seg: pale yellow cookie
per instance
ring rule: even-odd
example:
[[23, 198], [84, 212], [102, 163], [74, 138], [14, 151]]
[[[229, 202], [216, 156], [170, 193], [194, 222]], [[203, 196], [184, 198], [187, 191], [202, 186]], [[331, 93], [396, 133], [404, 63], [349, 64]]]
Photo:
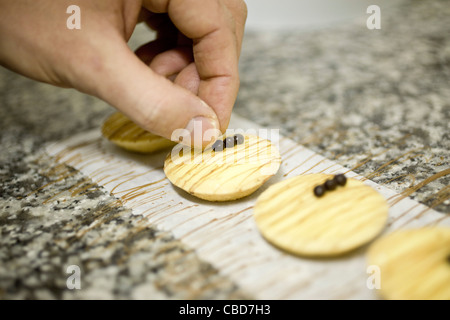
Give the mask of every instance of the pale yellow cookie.
[[380, 295], [387, 299], [402, 300], [450, 300], [450, 227], [426, 227], [424, 228], [396, 231], [375, 241], [369, 249], [367, 256], [367, 264], [379, 267], [380, 275]]
[[207, 148], [203, 151], [188, 148], [181, 145], [176, 145], [165, 160], [164, 171], [168, 179], [176, 186], [199, 198], [211, 201], [226, 201], [239, 199], [253, 193], [278, 171], [281, 161], [278, 149], [269, 141], [254, 135], [244, 135], [244, 143], [230, 148], [226, 148], [221, 151], [213, 151], [211, 147]]
[[142, 153], [150, 153], [171, 147], [176, 144], [169, 140], [151, 133], [141, 128], [124, 115], [118, 112], [107, 118], [102, 127], [102, 135], [115, 144], [127, 150]]
[[322, 184], [328, 179], [333, 178], [333, 175], [321, 174], [310, 174], [293, 177], [273, 185], [260, 195], [254, 209], [254, 218], [261, 233], [272, 244], [293, 254], [308, 256], [333, 256], [342, 254], [354, 249], [368, 242], [378, 235], [385, 225], [388, 214], [388, 207], [384, 198], [372, 188], [355, 179], [347, 179], [346, 186], [338, 186], [334, 191], [328, 191], [321, 197], [316, 197], [313, 192], [315, 187]]

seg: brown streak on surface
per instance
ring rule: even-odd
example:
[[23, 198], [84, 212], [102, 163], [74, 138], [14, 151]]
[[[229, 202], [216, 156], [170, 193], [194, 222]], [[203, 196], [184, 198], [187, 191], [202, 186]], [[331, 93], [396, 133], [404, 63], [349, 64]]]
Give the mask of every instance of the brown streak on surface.
[[444, 170], [437, 173], [417, 184], [403, 191], [397, 199], [392, 202], [391, 206], [393, 206], [416, 191], [430, 183], [440, 178], [449, 174], [450, 174], [450, 168], [445, 170]]
[[370, 174], [365, 177], [362, 181], [364, 181], [372, 178], [376, 176], [378, 176], [389, 166], [403, 157], [414, 152], [419, 151], [417, 150], [421, 150], [424, 148], [416, 148], [418, 149], [411, 150], [389, 161], [382, 165], [377, 169]]

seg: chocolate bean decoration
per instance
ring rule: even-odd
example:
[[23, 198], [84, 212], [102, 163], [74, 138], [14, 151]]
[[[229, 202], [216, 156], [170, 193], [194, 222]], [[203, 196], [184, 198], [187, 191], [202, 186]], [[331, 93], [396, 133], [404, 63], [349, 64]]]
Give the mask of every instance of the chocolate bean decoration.
[[347, 179], [344, 174], [338, 174], [334, 176], [333, 180], [340, 186], [345, 186]]
[[337, 175], [336, 175], [331, 179], [326, 180], [323, 185], [319, 185], [314, 188], [314, 194], [318, 197], [320, 197], [324, 195], [327, 191], [331, 191], [335, 190], [338, 186], [344, 186], [346, 183], [347, 179], [344, 174], [339, 174]]
[[217, 140], [212, 146], [212, 150], [215, 151], [221, 151], [225, 148], [231, 148], [237, 145], [244, 143], [245, 139], [243, 135], [241, 134], [235, 134], [237, 135], [227, 137], [223, 140]]
[[212, 150], [216, 152], [221, 151], [224, 149], [224, 144], [222, 140], [216, 140], [212, 146]]
[[225, 148], [231, 148], [235, 146], [235, 143], [234, 136], [230, 136], [223, 140], [223, 141]]
[[324, 186], [327, 191], [331, 191], [335, 189], [336, 189], [337, 185], [337, 183], [332, 179], [327, 179], [329, 180], [325, 181]]
[[236, 145], [240, 145], [240, 144], [244, 143], [245, 138], [244, 137], [242, 134], [236, 134], [234, 137], [235, 143]]
[[318, 197], [320, 197], [324, 195], [326, 191], [325, 187], [323, 185], [319, 185], [314, 188], [314, 194]]

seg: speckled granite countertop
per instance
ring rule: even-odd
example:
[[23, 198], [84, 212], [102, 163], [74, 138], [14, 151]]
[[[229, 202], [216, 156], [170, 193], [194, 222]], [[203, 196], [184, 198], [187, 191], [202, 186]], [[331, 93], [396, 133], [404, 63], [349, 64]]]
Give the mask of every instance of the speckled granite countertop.
[[[450, 212], [449, 189], [450, 129], [450, 26], [447, 22], [450, 11], [447, 1], [410, 1], [384, 14], [382, 30], [370, 31], [365, 28], [365, 22], [355, 22], [338, 28], [305, 33], [254, 33], [246, 35], [241, 62], [242, 85], [235, 110], [240, 115], [272, 128], [281, 128], [283, 134], [381, 184], [409, 195], [415, 199], [445, 214]], [[130, 298], [229, 299], [253, 298], [170, 234], [151, 226], [140, 226], [140, 216], [134, 216], [106, 191], [72, 168], [57, 163], [42, 151], [45, 144], [97, 127], [113, 110], [102, 102], [71, 90], [63, 90], [29, 80], [1, 68], [0, 73], [0, 178], [0, 299], [51, 299]], [[83, 290], [67, 290], [67, 265], [79, 265], [83, 271]], [[77, 196], [68, 196], [76, 188]]]

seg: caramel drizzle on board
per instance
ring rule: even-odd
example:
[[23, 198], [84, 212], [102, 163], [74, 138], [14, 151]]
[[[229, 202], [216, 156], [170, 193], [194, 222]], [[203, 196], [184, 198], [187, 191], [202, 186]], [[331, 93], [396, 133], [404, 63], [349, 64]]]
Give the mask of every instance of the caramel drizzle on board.
[[[117, 148], [100, 136], [100, 131], [96, 130], [78, 135], [70, 139], [48, 146], [47, 152], [59, 162], [72, 166], [91, 178], [93, 182], [99, 184], [118, 198], [117, 205], [123, 204], [137, 215], [142, 215], [141, 221], [136, 228], [145, 228], [152, 224], [163, 230], [168, 230], [197, 252], [200, 257], [209, 262], [233, 280], [245, 290], [257, 298], [269, 299], [334, 298], [374, 298], [374, 292], [366, 288], [365, 246], [351, 254], [328, 261], [301, 258], [290, 255], [269, 245], [260, 235], [253, 220], [253, 207], [259, 194], [271, 184], [300, 174], [311, 173], [345, 173], [349, 176], [363, 181], [381, 193], [388, 201], [390, 208], [388, 224], [385, 233], [400, 228], [433, 225], [450, 225], [450, 215], [440, 213], [409, 198], [410, 194], [429, 183], [450, 173], [447, 169], [417, 184], [414, 177], [410, 177], [411, 186], [400, 194], [356, 174], [351, 170], [363, 166], [380, 154], [368, 154], [350, 170], [313, 152], [285, 137], [280, 137], [279, 146], [282, 162], [279, 173], [254, 194], [244, 199], [218, 204], [197, 199], [174, 187], [165, 177], [162, 166], [169, 150], [151, 155], [138, 155]], [[230, 127], [255, 129], [257, 125], [234, 115]], [[437, 205], [449, 198], [448, 188], [440, 191], [433, 205]], [[83, 191], [88, 185], [81, 185], [66, 191], [69, 196]], [[391, 164], [401, 161], [401, 157], [380, 167], [374, 173], [378, 174], [388, 169]], [[329, 290], [317, 283], [328, 283], [339, 290]], [[59, 195], [55, 195], [46, 202], [57, 201]], [[404, 157], [421, 150], [406, 151]], [[81, 230], [77, 236], [82, 237], [86, 230]], [[63, 173], [60, 182], [68, 175]], [[315, 141], [314, 135], [307, 140]], [[399, 142], [406, 140], [406, 135]], [[41, 187], [48, 188], [51, 184]]]

